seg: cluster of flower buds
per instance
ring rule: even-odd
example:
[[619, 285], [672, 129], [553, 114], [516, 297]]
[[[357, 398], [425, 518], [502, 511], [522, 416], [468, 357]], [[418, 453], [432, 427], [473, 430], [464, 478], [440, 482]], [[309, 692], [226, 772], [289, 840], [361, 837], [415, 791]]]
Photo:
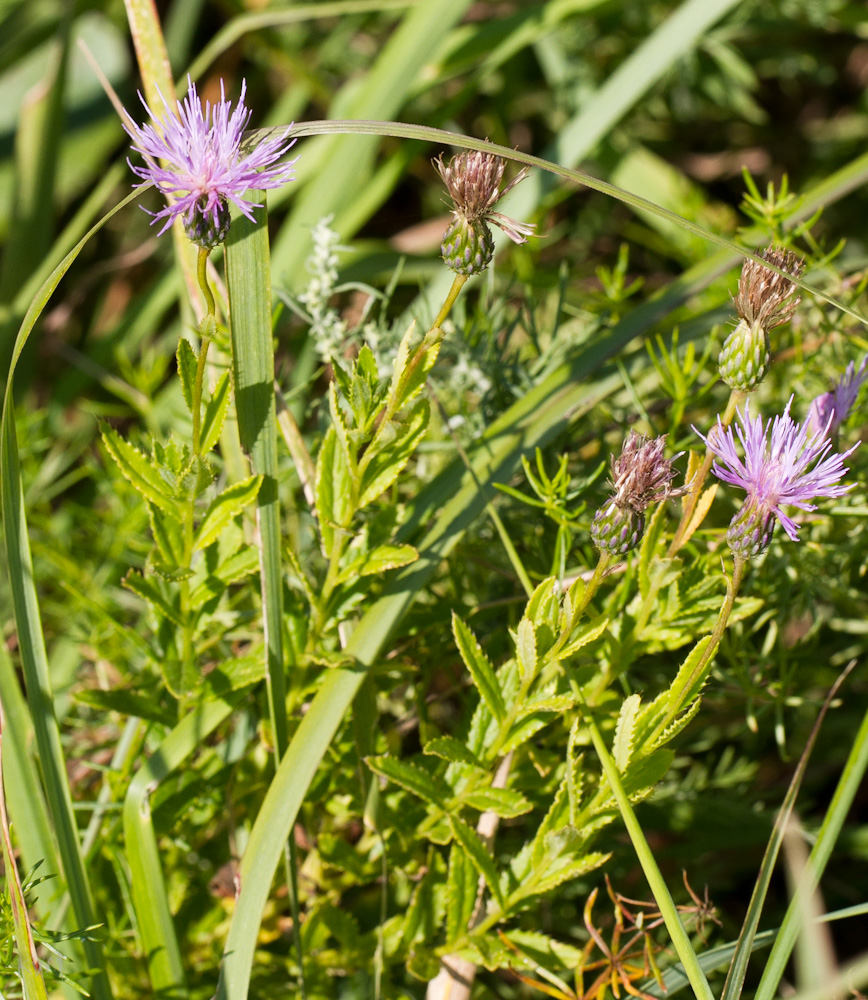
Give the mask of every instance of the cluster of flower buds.
[[[719, 358], [719, 371], [722, 378], [731, 388], [746, 392], [754, 390], [764, 378], [769, 364], [769, 331], [790, 319], [800, 301], [795, 283], [783, 275], [751, 260], [746, 260], [741, 271], [737, 295], [733, 299], [739, 322], [724, 342]], [[781, 271], [798, 278], [804, 269], [804, 261], [793, 252], [770, 247], [762, 255], [763, 259]]]
[[475, 151], [459, 153], [445, 165], [441, 156], [432, 161], [445, 184], [453, 204], [452, 214], [453, 219], [443, 237], [441, 251], [444, 262], [456, 273], [469, 276], [484, 271], [491, 262], [494, 252], [494, 241], [488, 222], [496, 225], [516, 244], [526, 243], [528, 236], [534, 233], [534, 225], [519, 222], [493, 210], [496, 204], [527, 176], [530, 169], [524, 166], [501, 191], [500, 185], [504, 174], [505, 162], [502, 158], [489, 153]]
[[671, 497], [682, 496], [688, 487], [673, 488], [671, 484], [677, 473], [670, 460], [663, 457], [666, 436], [649, 439], [631, 430], [619, 457], [612, 460], [612, 481], [613, 495], [596, 513], [591, 526], [592, 540], [601, 553], [618, 556], [625, 554], [637, 546], [643, 535], [645, 523], [645, 511], [651, 503]]

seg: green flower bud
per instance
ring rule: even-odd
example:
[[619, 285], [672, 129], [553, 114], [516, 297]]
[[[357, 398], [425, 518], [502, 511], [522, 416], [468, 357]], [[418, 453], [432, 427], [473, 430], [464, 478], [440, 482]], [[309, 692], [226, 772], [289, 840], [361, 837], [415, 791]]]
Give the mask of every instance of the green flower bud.
[[758, 322], [750, 323], [743, 318], [725, 341], [719, 356], [719, 372], [722, 378], [731, 388], [747, 392], [755, 390], [767, 373], [770, 359], [769, 344], [767, 333]]
[[625, 555], [639, 544], [644, 531], [645, 521], [644, 515], [628, 507], [619, 507], [615, 502], [610, 502], [597, 511], [591, 526], [591, 534], [593, 542], [600, 552], [615, 556]]
[[192, 242], [201, 248], [211, 250], [224, 242], [229, 231], [231, 220], [229, 205], [225, 199], [221, 199], [218, 204], [215, 218], [210, 212], [206, 213], [203, 208], [194, 212], [192, 219], [185, 215], [183, 221], [185, 233]]
[[748, 501], [733, 518], [727, 532], [727, 541], [734, 557], [746, 560], [757, 557], [767, 549], [772, 539], [775, 523], [774, 511]]
[[484, 271], [493, 259], [494, 243], [491, 231], [485, 222], [468, 220], [459, 217], [452, 222], [445, 233], [441, 246], [441, 251], [444, 261], [451, 270], [463, 275], [472, 275]]

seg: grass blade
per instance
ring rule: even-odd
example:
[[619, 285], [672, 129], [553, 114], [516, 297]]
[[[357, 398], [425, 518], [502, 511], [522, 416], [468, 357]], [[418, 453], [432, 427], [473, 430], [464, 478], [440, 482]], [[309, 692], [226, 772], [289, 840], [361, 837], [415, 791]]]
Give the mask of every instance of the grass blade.
[[741, 996], [749, 960], [763, 907], [779, 852], [811, 754], [827, 711], [844, 680], [855, 666], [854, 661], [839, 677], [831, 688], [817, 717], [790, 784], [784, 801], [779, 811], [772, 834], [766, 849], [744, 922], [720, 1000], [737, 1000]]
[[[363, 192], [371, 171], [379, 140], [372, 132], [369, 139], [358, 135], [325, 138], [306, 146], [297, 171], [298, 182], [305, 184], [297, 194], [293, 209], [283, 226], [273, 249], [275, 273], [288, 275], [291, 281], [305, 281], [304, 263], [310, 248], [309, 229], [325, 216], [352, 207], [356, 198]], [[367, 76], [350, 100], [337, 103], [342, 115], [355, 118], [390, 117], [398, 112], [420, 70], [432, 56], [447, 33], [462, 17], [470, 5], [470, 0], [439, 0], [420, 4], [409, 11], [382, 50]], [[341, 230], [339, 217], [334, 227]]]
[[866, 712], [816, 840], [803, 876], [791, 901], [755, 994], [756, 1000], [772, 1000], [776, 993], [799, 932], [806, 899], [812, 896], [822, 875], [868, 766], [868, 712]]
[[271, 271], [264, 192], [250, 191], [247, 198], [264, 206], [255, 211], [256, 221], [252, 222], [240, 214], [234, 218], [226, 244], [226, 273], [229, 304], [235, 397], [239, 432], [243, 449], [250, 457], [252, 473], [264, 477], [257, 496], [258, 541], [261, 575], [261, 589], [267, 665], [268, 700], [277, 760], [283, 755], [287, 743], [286, 686], [282, 638], [282, 589], [279, 500], [277, 479], [278, 463], [270, 277]]
[[[61, 869], [51, 830], [47, 808], [34, 761], [26, 749], [32, 743], [33, 725], [15, 673], [14, 667], [4, 644], [0, 644], [0, 701], [3, 705], [5, 733], [8, 737], [3, 756], [3, 776], [6, 788], [6, 799], [11, 821], [16, 831], [25, 868], [29, 870], [42, 860], [46, 871], [55, 872]], [[54, 902], [62, 893], [62, 886], [46, 883], [42, 894]], [[49, 906], [41, 903], [39, 910], [46, 917], [50, 911]]]
[[[25, 516], [12, 395], [15, 366], [36, 322], [58, 284], [89, 239], [114, 215], [138, 196], [134, 191], [103, 217], [67, 255], [45, 282], [27, 311], [15, 342], [5, 394], [0, 432], [0, 493], [9, 575], [19, 647], [46, 795], [57, 839], [64, 877], [70, 893], [74, 915], [79, 927], [89, 927], [98, 922], [83, 859], [67, 776], [58, 723], [55, 714], [44, 638], [41, 625]], [[110, 1000], [111, 991], [99, 942], [85, 941], [84, 946], [89, 967], [95, 970], [92, 985], [95, 1000]]]
[[209, 701], [199, 706], [182, 720], [164, 740], [131, 782], [124, 801], [123, 820], [126, 854], [130, 868], [132, 895], [143, 950], [146, 957], [151, 984], [156, 997], [178, 997], [186, 992], [183, 962], [168, 899], [149, 802], [151, 796], [161, 782], [180, 766], [230, 713], [243, 692], [231, 701]]

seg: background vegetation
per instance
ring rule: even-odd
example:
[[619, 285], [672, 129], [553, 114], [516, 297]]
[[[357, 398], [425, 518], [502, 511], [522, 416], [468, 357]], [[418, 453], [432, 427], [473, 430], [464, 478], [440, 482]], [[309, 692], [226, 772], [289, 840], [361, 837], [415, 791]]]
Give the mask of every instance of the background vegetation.
[[[468, 452], [485, 486], [426, 557], [430, 576], [396, 625], [314, 777], [293, 834], [308, 997], [422, 996], [436, 962], [448, 853], [428, 805], [392, 782], [372, 814], [367, 755], [420, 762], [422, 747], [437, 737], [465, 738], [479, 699], [452, 638], [452, 612], [467, 621], [492, 664], [508, 659], [526, 600], [517, 562], [535, 586], [548, 576], [587, 577], [597, 561], [588, 526], [606, 494], [606, 466], [630, 428], [668, 436], [669, 454], [698, 447], [692, 424], [705, 432], [729, 397], [715, 370], [742, 259], [667, 219], [536, 171], [504, 204], [507, 214], [537, 222], [540, 238], [504, 251], [457, 303], [430, 378], [431, 427], [406, 471], [365, 514], [366, 540], [401, 538], [418, 547], [451, 506]], [[273, 5], [172, 0], [158, 6], [174, 77], [191, 73], [204, 97], [218, 100], [220, 78], [234, 100], [246, 79], [254, 128], [329, 118], [390, 119], [448, 129], [575, 166], [748, 247], [786, 241], [809, 259], [806, 281], [865, 315], [868, 10], [859, 0], [546, 0], [348, 0]], [[175, 248], [132, 203], [113, 216], [73, 261], [17, 364], [14, 403], [26, 515], [53, 699], [108, 978], [117, 997], [152, 991], [135, 901], [136, 851], [122, 813], [134, 777], [202, 693], [177, 689], [159, 661], [160, 616], [129, 580], [153, 561], [148, 508], [111, 460], [99, 424], [138, 444], [190, 434], [176, 363], [177, 342], [196, 328]], [[638, 814], [678, 904], [708, 888], [721, 923], [701, 928], [711, 946], [736, 939], [777, 810], [827, 691], [845, 664], [858, 662], [820, 735], [796, 808], [809, 840], [821, 822], [865, 710], [866, 559], [864, 454], [850, 459], [858, 487], [791, 542], [780, 536], [749, 573], [697, 719], [675, 739], [672, 766]], [[411, 317], [427, 329], [451, 281], [438, 255], [449, 206], [429, 158], [447, 150], [419, 140], [326, 134], [298, 140], [297, 181], [268, 197], [277, 385], [310, 453], [317, 456], [328, 429], [333, 360], [347, 365], [366, 342], [386, 378]], [[126, 138], [81, 43], [138, 121], [141, 76], [130, 34], [136, 3], [33, 0], [0, 8], [0, 363], [7, 371], [21, 319], [43, 279], [96, 220], [130, 192]], [[257, 659], [262, 628], [256, 560], [213, 597], [208, 628], [196, 636], [198, 663], [223, 698], [228, 709], [194, 740], [195, 750], [150, 799], [150, 815], [191, 996], [212, 997], [234, 905], [233, 878], [272, 777], [273, 731]], [[326, 675], [345, 665], [337, 625], [354, 621], [390, 585], [385, 571], [352, 580], [316, 621], [305, 585], [326, 578], [305, 474], [281, 438], [277, 474], [284, 559], [282, 635], [288, 669], [290, 738]], [[685, 557], [685, 605], [660, 603], [635, 649], [602, 639], [576, 669], [607, 663], [613, 719], [625, 694], [665, 692], [692, 642], [711, 630], [723, 593], [723, 529], [734, 511], [734, 497], [720, 495]], [[0, 577], [6, 790], [23, 873], [59, 874], [57, 825], [49, 827], [22, 676], [10, 578]], [[754, 398], [761, 413], [778, 413], [791, 395], [798, 415], [867, 349], [865, 326], [818, 298], [806, 296], [792, 324], [776, 332], [771, 373]], [[598, 887], [597, 921], [611, 937], [602, 870], [588, 871], [516, 911], [511, 928], [556, 937], [563, 950], [532, 954], [569, 983], [588, 939], [584, 907]], [[505, 864], [534, 835], [561, 782], [570, 721], [554, 720], [517, 764], [512, 787], [532, 804], [531, 816], [504, 812], [495, 854]], [[284, 876], [276, 880], [258, 939], [251, 990], [263, 997], [301, 990]], [[864, 904], [868, 879], [868, 830], [860, 791], [821, 885], [828, 911]], [[614, 807], [593, 849], [611, 854], [604, 871], [624, 897], [652, 898]], [[56, 878], [34, 890], [37, 933], [82, 931]], [[594, 612], [629, 620], [642, 570], [635, 557], [604, 583]], [[546, 513], [514, 495], [532, 495], [520, 453], [536, 472], [535, 447], [549, 476], [565, 456], [565, 499]], [[540, 996], [499, 954], [478, 974], [474, 996]], [[864, 948], [865, 914], [829, 924], [830, 940], [842, 963]], [[51, 960], [90, 993], [93, 952], [67, 941], [75, 966]], [[789, 898], [783, 873], [774, 877], [763, 927], [778, 927]], [[217, 472], [237, 481], [245, 457], [222, 440]], [[10, 915], [5, 926], [3, 995], [16, 994]], [[858, 407], [841, 437], [854, 442], [865, 422]], [[249, 543], [253, 526], [240, 516], [228, 530]], [[658, 929], [648, 950], [671, 964]], [[662, 522], [671, 533], [678, 511], [671, 502]], [[140, 203], [156, 211], [159, 195], [146, 191]], [[507, 458], [492, 453], [516, 433]], [[574, 748], [593, 757], [586, 733]]]

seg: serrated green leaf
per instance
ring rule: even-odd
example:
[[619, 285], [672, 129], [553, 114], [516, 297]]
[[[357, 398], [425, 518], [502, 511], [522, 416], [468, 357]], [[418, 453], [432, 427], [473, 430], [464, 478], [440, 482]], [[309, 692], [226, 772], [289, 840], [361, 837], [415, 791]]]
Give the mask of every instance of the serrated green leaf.
[[480, 769], [484, 769], [484, 765], [472, 751], [462, 742], [452, 737], [442, 736], [428, 741], [423, 748], [423, 754], [437, 756], [448, 761], [456, 763], [467, 764]]
[[475, 789], [465, 794], [460, 794], [456, 799], [456, 804], [463, 806], [468, 806], [481, 812], [490, 811], [503, 818], [512, 818], [526, 813], [532, 810], [533, 806], [518, 790], [488, 787]]
[[447, 945], [466, 934], [476, 903], [480, 883], [477, 871], [467, 854], [457, 841], [453, 841], [450, 851], [447, 885], [446, 937]]
[[177, 607], [164, 595], [156, 581], [151, 577], [146, 577], [131, 569], [122, 582], [124, 587], [132, 591], [155, 607], [162, 615], [177, 625], [183, 627], [184, 621], [179, 607]]
[[200, 442], [201, 452], [206, 455], [214, 448], [219, 439], [230, 403], [230, 374], [228, 370], [219, 377], [209, 400], [204, 408], [202, 418]]
[[316, 508], [323, 544], [324, 553], [328, 556], [333, 551], [336, 529], [348, 527], [352, 514], [350, 507], [351, 483], [349, 470], [344, 453], [337, 440], [336, 431], [332, 425], [325, 435], [317, 458], [316, 469]]
[[395, 357], [395, 362], [389, 390], [389, 405], [393, 412], [397, 413], [418, 395], [425, 383], [427, 376], [437, 359], [440, 345], [438, 341], [426, 346], [421, 345], [411, 353], [410, 347], [415, 329], [415, 321], [413, 321], [402, 339]]
[[198, 360], [189, 341], [182, 337], [179, 342], [176, 354], [178, 373], [184, 398], [188, 409], [192, 414], [193, 402], [193, 393], [197, 372]]
[[384, 777], [429, 803], [445, 810], [449, 799], [449, 790], [427, 772], [416, 766], [388, 756], [366, 757], [366, 762], [372, 771]]
[[378, 575], [392, 569], [407, 565], [415, 561], [418, 557], [418, 551], [411, 545], [401, 545], [386, 544], [377, 547], [370, 552], [355, 560], [341, 572], [338, 578], [339, 583], [347, 582], [359, 577]]
[[645, 797], [667, 773], [675, 756], [674, 752], [668, 749], [660, 748], [648, 755], [635, 760], [629, 765], [622, 781], [624, 789], [631, 799]]
[[550, 723], [554, 716], [552, 712], [538, 713], [532, 712], [517, 720], [510, 729], [509, 733], [501, 748], [501, 753], [506, 754], [529, 740], [540, 730]]
[[393, 422], [394, 436], [389, 440], [384, 441], [367, 465], [362, 476], [358, 509], [364, 508], [389, 488], [404, 468], [428, 429], [429, 409], [427, 401], [421, 400], [414, 405], [405, 420]]
[[469, 627], [453, 612], [452, 620], [453, 634], [461, 656], [484, 702], [497, 722], [502, 722], [506, 716], [506, 710], [502, 693], [496, 675], [492, 666]]
[[636, 733], [637, 719], [641, 700], [639, 695], [635, 693], [628, 696], [622, 704], [616, 726], [612, 753], [619, 772], [624, 773], [629, 765], [634, 749], [634, 741]]
[[531, 701], [521, 707], [515, 717], [520, 720], [528, 715], [539, 713], [563, 714], [575, 706], [575, 698], [571, 695], [544, 695], [539, 698]]
[[153, 536], [166, 567], [185, 568], [180, 565], [183, 560], [183, 544], [181, 523], [171, 515], [166, 513], [153, 503], [148, 503], [149, 519]]
[[256, 684], [265, 679], [266, 673], [265, 657], [262, 650], [256, 653], [251, 653], [240, 657], [230, 658], [219, 663], [217, 667], [205, 675], [204, 682], [207, 691], [218, 697], [224, 697], [230, 693]]
[[519, 670], [523, 680], [533, 679], [536, 675], [537, 665], [536, 630], [532, 621], [528, 618], [522, 618], [518, 626], [515, 638], [516, 654]]
[[[550, 867], [544, 877], [533, 883], [533, 891], [520, 894], [519, 898], [541, 895], [551, 891], [565, 882], [578, 878], [599, 867], [607, 861], [611, 854], [599, 852], [593, 852], [578, 858]], [[512, 896], [510, 902], [514, 901]]]
[[573, 970], [579, 968], [584, 959], [583, 952], [577, 947], [557, 940], [537, 931], [514, 929], [505, 933], [505, 937], [538, 965], [548, 968], [553, 966]]
[[609, 618], [601, 616], [591, 621], [581, 628], [577, 636], [558, 652], [558, 658], [565, 658], [572, 655], [580, 649], [599, 638], [607, 630], [609, 623]]
[[201, 550], [214, 542], [225, 527], [238, 513], [255, 500], [263, 480], [263, 475], [254, 475], [229, 486], [212, 501], [202, 519], [194, 536], [194, 550]]
[[449, 814], [448, 819], [455, 839], [465, 851], [502, 909], [505, 907], [494, 861], [477, 833], [456, 815]]
[[163, 479], [150, 456], [146, 455], [123, 439], [111, 428], [103, 427], [100, 432], [107, 450], [124, 476], [139, 493], [158, 507], [179, 521], [181, 517], [180, 507], [174, 497], [169, 494], [168, 485]]

